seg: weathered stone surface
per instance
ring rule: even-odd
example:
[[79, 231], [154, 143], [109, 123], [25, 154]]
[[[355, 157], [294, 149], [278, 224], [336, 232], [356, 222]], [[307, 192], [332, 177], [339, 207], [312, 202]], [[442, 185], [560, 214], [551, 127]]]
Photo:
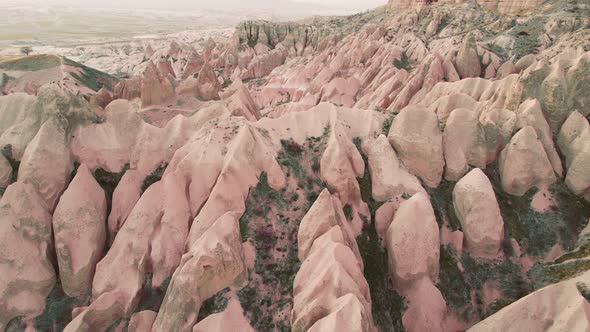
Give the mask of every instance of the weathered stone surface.
[[418, 193], [400, 205], [386, 234], [386, 245], [389, 256], [390, 268], [393, 278], [398, 285], [408, 284], [423, 277], [428, 277], [432, 280], [437, 280], [439, 272], [440, 241], [437, 222], [428, 196], [424, 193]]
[[502, 152], [499, 161], [499, 168], [503, 190], [513, 195], [520, 196], [524, 195], [528, 190], [534, 187], [548, 186], [553, 183], [556, 179], [551, 163], [548, 158], [543, 146], [536, 133], [534, 127], [528, 126], [520, 130], [512, 139]]
[[479, 56], [477, 52], [477, 47], [475, 37], [472, 33], [468, 33], [465, 37], [462, 45], [458, 52], [455, 60], [455, 64], [458, 72], [461, 78], [480, 77], [482, 70], [480, 61]]
[[567, 173], [565, 181], [567, 185], [572, 191], [578, 195], [585, 195], [589, 198], [590, 190], [590, 146], [588, 143], [590, 140], [590, 125], [587, 119], [583, 115], [578, 112], [574, 112], [568, 118], [561, 129], [558, 138], [558, 144], [562, 153], [564, 154], [567, 169]]
[[64, 291], [68, 296], [83, 299], [90, 295], [92, 283], [96, 265], [102, 256], [106, 238], [106, 201], [104, 191], [98, 184], [86, 166], [82, 164], [78, 169], [76, 175], [66, 190], [62, 195], [53, 216], [53, 225], [55, 244], [61, 282]]
[[466, 247], [474, 256], [488, 258], [492, 258], [496, 256], [500, 249], [501, 242], [504, 238], [504, 224], [495, 194], [491, 184], [487, 177], [480, 169], [476, 168], [463, 177], [455, 186], [453, 192], [453, 203], [456, 214], [461, 223], [462, 229], [465, 235]]
[[399, 115], [394, 119], [388, 137], [391, 144], [395, 149], [404, 164], [410, 172], [424, 180], [429, 187], [437, 187], [441, 181], [445, 163], [443, 156], [442, 134], [439, 127], [438, 119], [435, 113], [427, 109], [419, 107], [410, 107], [401, 111]]
[[54, 286], [56, 277], [52, 264], [49, 258], [53, 245], [51, 230], [51, 216], [46, 207], [44, 199], [36, 191], [32, 185], [18, 182], [8, 187], [0, 202], [0, 277], [0, 329], [3, 330], [12, 319], [21, 316], [31, 319], [41, 314], [45, 307], [45, 299]]

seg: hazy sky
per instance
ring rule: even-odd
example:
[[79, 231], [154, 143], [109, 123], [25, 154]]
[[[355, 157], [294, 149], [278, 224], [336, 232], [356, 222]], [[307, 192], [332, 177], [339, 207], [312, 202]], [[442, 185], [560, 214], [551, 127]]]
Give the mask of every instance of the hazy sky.
[[16, 4], [30, 4], [51, 6], [54, 5], [68, 5], [74, 7], [112, 7], [119, 8], [130, 7], [139, 9], [166, 8], [216, 8], [221, 9], [242, 8], [252, 6], [257, 8], [264, 7], [275, 8], [278, 6], [299, 3], [303, 6], [331, 8], [334, 9], [356, 9], [360, 10], [371, 9], [387, 3], [387, 0], [1, 0], [5, 5]]

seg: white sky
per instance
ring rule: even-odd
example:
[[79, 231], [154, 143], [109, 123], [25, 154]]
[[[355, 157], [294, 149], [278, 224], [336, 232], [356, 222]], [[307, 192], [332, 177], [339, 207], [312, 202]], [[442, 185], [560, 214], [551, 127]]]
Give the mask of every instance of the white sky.
[[351, 9], [362, 10], [371, 9], [387, 3], [387, 0], [0, 0], [0, 3], [5, 3], [1, 7], [22, 4], [32, 4], [40, 6], [66, 5], [74, 7], [102, 7], [125, 8], [147, 9], [182, 8], [192, 8], [196, 9], [201, 8], [225, 9], [251, 7], [262, 8], [268, 7], [269, 9], [295, 3], [301, 3], [302, 6], [316, 7], [321, 7], [333, 9]]

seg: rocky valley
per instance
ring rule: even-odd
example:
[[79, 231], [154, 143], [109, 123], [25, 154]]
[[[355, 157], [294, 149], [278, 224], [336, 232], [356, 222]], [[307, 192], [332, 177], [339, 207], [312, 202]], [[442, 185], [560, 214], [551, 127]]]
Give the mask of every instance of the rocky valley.
[[169, 38], [71, 49], [74, 59], [58, 54], [0, 55], [0, 331], [541, 331], [588, 331], [590, 325], [590, 6], [586, 0], [439, 0], [391, 0], [388, 5], [350, 16], [313, 17], [293, 22], [244, 21], [230, 31], [206, 37], [177, 32]]

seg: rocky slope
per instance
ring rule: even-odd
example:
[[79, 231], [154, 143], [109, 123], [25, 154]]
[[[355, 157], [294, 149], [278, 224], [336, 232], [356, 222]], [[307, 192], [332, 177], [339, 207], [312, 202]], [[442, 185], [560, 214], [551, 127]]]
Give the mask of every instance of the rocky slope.
[[58, 56], [38, 55], [2, 60], [0, 111], [0, 330], [73, 331], [492, 331], [582, 331], [590, 328], [589, 306], [590, 272], [590, 99], [590, 4], [572, 0], [552, 0], [540, 4], [535, 1], [392, 1], [388, 6], [346, 18], [316, 18], [294, 23], [243, 22], [230, 40], [209, 40], [200, 46], [177, 41], [143, 46], [143, 57], [128, 60], [127, 78], [116, 78]]

